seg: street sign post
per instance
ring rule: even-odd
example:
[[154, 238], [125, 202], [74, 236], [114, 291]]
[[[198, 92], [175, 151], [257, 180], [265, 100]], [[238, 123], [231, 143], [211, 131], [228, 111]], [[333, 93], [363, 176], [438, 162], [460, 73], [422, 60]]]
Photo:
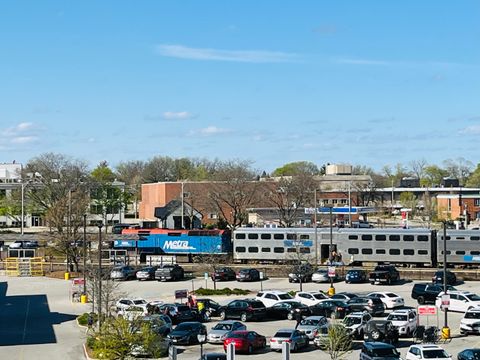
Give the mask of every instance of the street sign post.
[[188, 296], [188, 290], [186, 289], [182, 289], [180, 290], [175, 290], [174, 295], [175, 295], [175, 299], [186, 299]]
[[441, 298], [441, 303], [442, 309], [448, 309], [450, 304], [450, 295], [448, 294], [443, 294]]
[[329, 266], [328, 269], [328, 277], [334, 278], [336, 273], [336, 270], [334, 266]]
[[418, 306], [418, 314], [421, 315], [437, 315], [437, 308], [436, 306], [432, 306], [425, 305], [421, 306]]

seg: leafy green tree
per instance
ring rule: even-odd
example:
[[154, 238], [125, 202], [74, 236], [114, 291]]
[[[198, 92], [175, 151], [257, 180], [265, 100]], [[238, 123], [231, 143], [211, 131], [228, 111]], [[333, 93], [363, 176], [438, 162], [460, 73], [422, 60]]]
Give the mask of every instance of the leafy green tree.
[[305, 161], [294, 162], [288, 163], [278, 168], [273, 171], [272, 176], [292, 176], [302, 174], [308, 174], [315, 175], [319, 174], [319, 169], [314, 163]]
[[478, 163], [476, 168], [470, 175], [465, 185], [468, 187], [480, 187], [480, 163]]
[[327, 336], [321, 338], [320, 347], [323, 351], [327, 352], [332, 360], [338, 360], [343, 359], [346, 355], [350, 353], [352, 348], [352, 341], [350, 336], [346, 327], [338, 323], [334, 323], [329, 327]]
[[414, 215], [416, 210], [416, 207], [418, 203], [418, 200], [412, 192], [402, 192], [399, 197], [400, 202], [404, 207], [413, 209], [412, 210], [412, 215]]
[[429, 165], [425, 167], [424, 171], [424, 175], [422, 179], [421, 180], [421, 185], [424, 186], [430, 186], [428, 187], [439, 185], [442, 183], [443, 178], [448, 176], [449, 175], [448, 171], [436, 165]]

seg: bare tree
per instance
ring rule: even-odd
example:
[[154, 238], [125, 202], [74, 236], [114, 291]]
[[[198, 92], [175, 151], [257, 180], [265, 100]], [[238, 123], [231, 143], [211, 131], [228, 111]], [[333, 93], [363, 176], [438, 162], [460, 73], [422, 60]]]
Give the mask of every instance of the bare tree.
[[443, 162], [445, 168], [450, 175], [458, 179], [459, 179], [460, 183], [464, 184], [466, 180], [472, 171], [473, 167], [473, 163], [467, 160], [462, 157], [460, 157], [454, 160], [452, 159], [448, 159]]
[[411, 169], [416, 178], [420, 179], [420, 180], [424, 178], [425, 174], [425, 171], [428, 165], [428, 162], [423, 157], [422, 159], [416, 160], [411, 161], [410, 164]]
[[338, 360], [343, 359], [346, 355], [350, 353], [352, 348], [352, 341], [350, 336], [346, 327], [341, 324], [337, 323], [332, 323], [329, 327], [327, 336], [321, 338], [320, 346], [323, 351], [327, 352], [332, 360]]

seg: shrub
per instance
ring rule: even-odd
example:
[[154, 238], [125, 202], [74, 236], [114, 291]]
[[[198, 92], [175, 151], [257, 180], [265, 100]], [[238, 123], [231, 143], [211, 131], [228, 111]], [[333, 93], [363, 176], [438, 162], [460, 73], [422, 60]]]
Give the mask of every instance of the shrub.
[[197, 295], [205, 296], [216, 295], [228, 295], [226, 296], [235, 295], [246, 295], [250, 293], [250, 291], [248, 290], [240, 289], [236, 288], [232, 289], [228, 288], [218, 289], [208, 289], [200, 288], [195, 291], [196, 296]]
[[[85, 313], [77, 317], [77, 322], [78, 320], [79, 325], [86, 326], [88, 325], [88, 317], [89, 313]], [[98, 318], [97, 313], [96, 315], [94, 312], [93, 317], [94, 322], [96, 322]]]

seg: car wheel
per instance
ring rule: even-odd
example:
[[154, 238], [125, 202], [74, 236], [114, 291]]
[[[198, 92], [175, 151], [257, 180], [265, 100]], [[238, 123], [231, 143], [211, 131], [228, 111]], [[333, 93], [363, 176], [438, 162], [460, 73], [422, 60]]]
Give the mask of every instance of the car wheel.
[[376, 283], [371, 281], [370, 280], [370, 284], [373, 285]]
[[221, 320], [225, 320], [226, 318], [226, 313], [225, 311], [221, 311], [220, 314], [220, 316], [219, 316]]
[[240, 320], [243, 322], [246, 322], [247, 320], [247, 315], [246, 313], [242, 313], [240, 316]]
[[289, 320], [293, 320], [293, 314], [292, 313], [288, 313], [287, 315], [287, 319]]
[[375, 340], [379, 340], [380, 338], [380, 332], [377, 330], [372, 330], [371, 335], [371, 337]]
[[266, 341], [263, 341], [262, 345], [261, 346], [262, 350], [264, 348], [266, 348]]
[[425, 302], [425, 300], [423, 296], [419, 296], [417, 299], [418, 304], [423, 305]]

